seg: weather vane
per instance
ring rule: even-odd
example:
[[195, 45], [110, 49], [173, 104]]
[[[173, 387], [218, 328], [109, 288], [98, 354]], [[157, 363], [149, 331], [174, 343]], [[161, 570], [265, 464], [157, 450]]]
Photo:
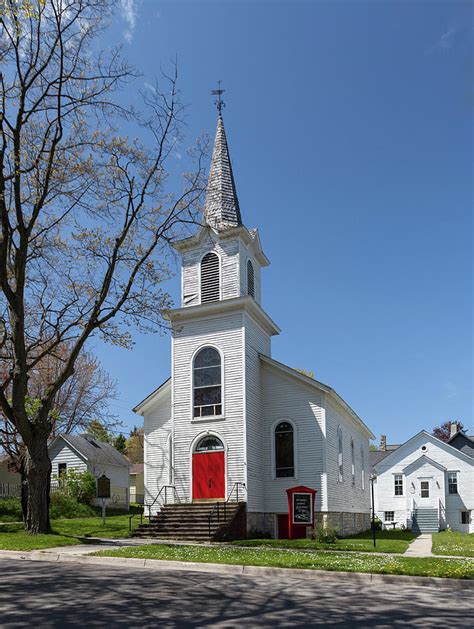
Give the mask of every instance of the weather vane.
[[225, 105], [225, 103], [222, 98], [222, 94], [226, 91], [220, 87], [222, 82], [223, 81], [219, 80], [217, 81], [218, 85], [218, 89], [211, 90], [211, 94], [217, 97], [215, 101], [216, 106], [220, 114]]

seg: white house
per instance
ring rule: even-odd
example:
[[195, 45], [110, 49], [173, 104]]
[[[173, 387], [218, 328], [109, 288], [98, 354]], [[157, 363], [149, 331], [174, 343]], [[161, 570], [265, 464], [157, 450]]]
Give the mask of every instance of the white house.
[[[110, 444], [96, 440], [89, 434], [81, 435], [59, 435], [51, 444], [49, 448], [49, 454], [52, 465], [52, 479], [53, 483], [69, 470], [73, 469], [77, 471], [89, 471], [97, 478], [105, 474], [111, 480], [111, 498], [109, 502], [110, 507], [128, 509], [130, 498], [130, 462]], [[100, 499], [93, 499], [92, 504], [101, 505]]]
[[465, 435], [455, 434], [447, 444], [423, 430], [403, 444], [395, 447], [383, 445], [381, 450], [371, 453], [371, 459], [376, 477], [374, 484], [375, 504], [376, 513], [386, 526], [404, 526], [422, 532], [429, 532], [447, 528], [465, 532], [474, 532], [472, 513], [474, 509], [474, 452], [472, 440]]
[[248, 229], [242, 222], [222, 117], [219, 113], [204, 210], [204, 224], [193, 237], [174, 243], [182, 262], [182, 306], [169, 312], [172, 335], [171, 377], [133, 409], [144, 417], [145, 443], [145, 502], [157, 510], [166, 490], [168, 500], [192, 503], [233, 500], [237, 493], [246, 500], [247, 530], [268, 532], [275, 536], [286, 534], [288, 505], [285, 489], [302, 485], [318, 490], [315, 501], [317, 523], [328, 522], [347, 533], [369, 528], [370, 501], [368, 484], [370, 430], [350, 407], [332, 388], [271, 358], [271, 340], [281, 331], [262, 307], [262, 268], [269, 265], [256, 229]]

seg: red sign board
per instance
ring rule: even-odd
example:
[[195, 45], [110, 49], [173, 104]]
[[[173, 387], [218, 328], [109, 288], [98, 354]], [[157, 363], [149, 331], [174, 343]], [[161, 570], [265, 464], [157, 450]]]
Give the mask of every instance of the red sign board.
[[314, 527], [314, 503], [317, 490], [304, 486], [297, 486], [286, 490], [288, 501], [288, 531], [289, 539], [292, 539], [294, 527], [309, 526]]

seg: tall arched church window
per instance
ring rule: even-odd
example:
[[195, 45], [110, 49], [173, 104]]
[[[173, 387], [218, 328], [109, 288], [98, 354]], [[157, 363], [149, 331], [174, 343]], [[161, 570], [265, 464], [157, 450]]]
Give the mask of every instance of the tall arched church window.
[[351, 468], [352, 484], [355, 485], [356, 474], [355, 473], [355, 451], [353, 438], [351, 438], [351, 443], [350, 441], [351, 447]]
[[288, 477], [293, 477], [295, 474], [294, 437], [294, 430], [292, 425], [288, 422], [281, 422], [276, 426], [274, 435], [275, 457], [275, 475], [277, 478]]
[[210, 252], [203, 257], [201, 263], [201, 303], [216, 301], [220, 300], [220, 269], [219, 258], [216, 253]]
[[343, 439], [342, 430], [340, 426], [338, 429], [338, 476], [339, 482], [343, 482]]
[[255, 277], [254, 270], [252, 262], [249, 259], [247, 262], [247, 294], [252, 297], [255, 298]]
[[218, 351], [212, 347], [205, 347], [198, 352], [194, 359], [193, 372], [193, 417], [199, 417], [218, 416], [222, 414], [222, 374], [221, 357]]

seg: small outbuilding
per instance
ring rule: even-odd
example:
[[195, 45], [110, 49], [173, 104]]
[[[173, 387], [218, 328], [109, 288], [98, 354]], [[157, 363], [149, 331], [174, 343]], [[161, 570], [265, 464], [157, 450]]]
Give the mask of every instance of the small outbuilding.
[[140, 464], [133, 464], [130, 468], [130, 502], [135, 503], [144, 504], [144, 464], [142, 463]]
[[[111, 487], [111, 496], [108, 507], [115, 508], [128, 509], [130, 502], [130, 462], [110, 444], [98, 440], [88, 433], [80, 435], [60, 435], [50, 444], [49, 451], [52, 467], [52, 483], [56, 484], [60, 478], [70, 470], [83, 471], [89, 471], [97, 478], [105, 475], [110, 479]], [[100, 505], [100, 499], [93, 499], [92, 504]]]

